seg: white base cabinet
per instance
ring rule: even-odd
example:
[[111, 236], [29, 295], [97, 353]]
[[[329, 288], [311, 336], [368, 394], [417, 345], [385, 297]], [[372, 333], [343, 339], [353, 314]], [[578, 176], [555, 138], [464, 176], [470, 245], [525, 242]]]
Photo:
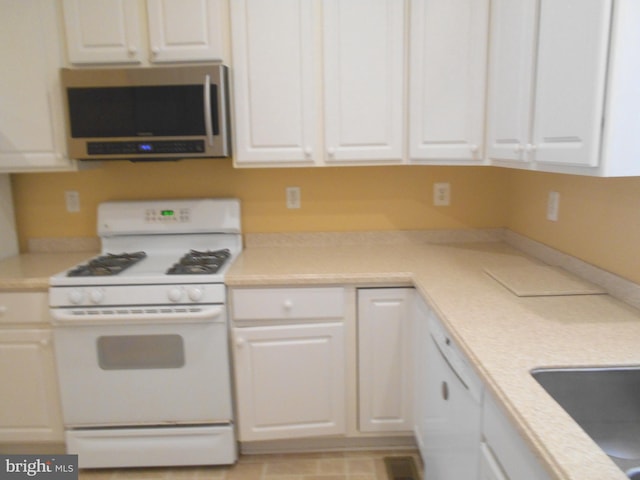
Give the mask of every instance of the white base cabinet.
[[317, 324], [238, 328], [234, 329], [234, 343], [236, 374], [239, 439], [243, 441], [304, 437], [345, 433], [344, 348], [343, 326], [339, 323]]
[[358, 331], [359, 431], [364, 432], [411, 431], [413, 424], [412, 398], [413, 394], [412, 375], [412, 335], [411, 306], [415, 291], [409, 288], [391, 288], [377, 289], [358, 289]]
[[52, 334], [50, 328], [43, 326], [48, 320], [48, 308], [47, 293], [0, 293], [0, 385], [2, 385], [2, 408], [0, 408], [0, 444], [39, 443], [62, 442], [64, 438], [63, 426], [58, 391], [52, 344]]
[[344, 294], [341, 288], [283, 288], [232, 289], [232, 346], [235, 373], [238, 437], [241, 442], [344, 434], [346, 430], [345, 339], [344, 330]]

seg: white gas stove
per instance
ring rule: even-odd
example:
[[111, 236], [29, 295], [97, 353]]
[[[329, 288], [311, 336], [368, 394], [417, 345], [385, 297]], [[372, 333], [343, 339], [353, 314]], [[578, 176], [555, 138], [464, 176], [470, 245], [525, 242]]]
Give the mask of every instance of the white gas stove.
[[234, 199], [200, 199], [102, 203], [98, 210], [98, 231], [102, 244], [101, 254], [50, 278], [50, 305], [68, 453], [79, 454], [79, 468], [212, 464], [234, 463], [237, 455], [233, 428], [224, 275], [242, 247], [239, 201]]

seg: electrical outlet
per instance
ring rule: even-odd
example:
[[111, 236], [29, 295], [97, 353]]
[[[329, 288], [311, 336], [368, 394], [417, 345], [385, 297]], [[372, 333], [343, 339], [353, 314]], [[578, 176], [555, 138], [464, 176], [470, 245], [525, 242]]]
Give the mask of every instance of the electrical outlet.
[[72, 213], [76, 213], [80, 211], [80, 204], [79, 193], [76, 191], [65, 191], [65, 200], [67, 212]]
[[449, 206], [450, 204], [451, 191], [450, 190], [450, 183], [446, 182], [440, 183], [433, 183], [433, 206]]
[[551, 191], [548, 194], [547, 211], [546, 216], [547, 220], [556, 222], [558, 221], [560, 196], [559, 192]]
[[297, 209], [301, 208], [301, 196], [300, 187], [286, 187], [286, 207], [289, 209]]

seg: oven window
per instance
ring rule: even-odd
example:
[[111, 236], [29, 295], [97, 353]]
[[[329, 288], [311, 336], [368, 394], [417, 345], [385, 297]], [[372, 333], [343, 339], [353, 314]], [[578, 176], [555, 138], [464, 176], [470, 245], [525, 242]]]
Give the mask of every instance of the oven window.
[[161, 369], [180, 368], [184, 366], [185, 362], [183, 338], [179, 335], [169, 334], [165, 335], [132, 335], [102, 336], [97, 339], [98, 360], [100, 368], [104, 370], [149, 369]]

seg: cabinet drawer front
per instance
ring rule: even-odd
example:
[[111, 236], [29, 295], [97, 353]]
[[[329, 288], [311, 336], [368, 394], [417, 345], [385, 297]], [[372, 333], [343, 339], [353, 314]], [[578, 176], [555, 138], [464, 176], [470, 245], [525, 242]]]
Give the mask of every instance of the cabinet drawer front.
[[49, 323], [48, 308], [48, 297], [46, 292], [21, 292], [19, 293], [0, 293], [0, 324]]
[[231, 295], [233, 320], [254, 320], [287, 319], [341, 318], [344, 316], [345, 296], [343, 288], [280, 288], [240, 289], [232, 290]]

